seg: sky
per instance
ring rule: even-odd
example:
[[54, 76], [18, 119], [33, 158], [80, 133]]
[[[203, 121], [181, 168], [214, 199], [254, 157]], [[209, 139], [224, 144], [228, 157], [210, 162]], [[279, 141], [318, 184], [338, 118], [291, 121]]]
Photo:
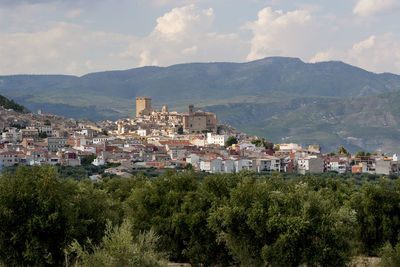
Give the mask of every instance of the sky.
[[301, 0], [125, 0], [0, 0], [0, 75], [21, 74], [63, 74], [82, 75], [93, 72], [109, 70], [126, 69], [150, 65], [163, 66], [192, 62], [245, 62], [272, 56], [296, 57], [308, 63], [333, 60], [339, 60], [377, 73], [388, 72], [400, 74], [400, 0]]

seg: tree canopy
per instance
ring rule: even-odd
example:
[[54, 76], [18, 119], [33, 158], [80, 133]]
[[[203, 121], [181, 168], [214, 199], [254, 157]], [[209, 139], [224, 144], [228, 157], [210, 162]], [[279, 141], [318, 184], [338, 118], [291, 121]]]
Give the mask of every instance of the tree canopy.
[[400, 184], [397, 176], [383, 177], [371, 176], [328, 174], [301, 176], [276, 173], [262, 175], [246, 171], [233, 174], [209, 174], [197, 173], [190, 169], [177, 172], [169, 171], [157, 177], [149, 178], [140, 173], [130, 178], [105, 178], [96, 184], [87, 179], [72, 179], [62, 174], [60, 169], [48, 166], [17, 167], [14, 171], [7, 171], [0, 176], [0, 266], [62, 266], [67, 262], [76, 266], [165, 266], [167, 261], [188, 262], [196, 266], [344, 266], [356, 255], [381, 256], [386, 266], [396, 266], [399, 258], [400, 216]]
[[233, 145], [233, 144], [237, 144], [238, 142], [237, 138], [233, 136], [230, 136], [225, 143], [225, 147], [229, 147]]
[[274, 144], [271, 142], [266, 141], [264, 138], [256, 138], [252, 140], [251, 139], [251, 143], [257, 146], [257, 147], [261, 147], [262, 146], [267, 149], [269, 150], [273, 150], [274, 148]]

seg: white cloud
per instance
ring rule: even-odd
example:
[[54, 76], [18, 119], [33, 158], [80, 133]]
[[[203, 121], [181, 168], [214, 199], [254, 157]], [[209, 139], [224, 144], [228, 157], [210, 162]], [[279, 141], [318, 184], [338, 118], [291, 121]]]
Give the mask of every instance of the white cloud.
[[241, 60], [245, 59], [248, 44], [240, 39], [236, 34], [223, 34], [213, 31], [213, 23], [215, 15], [213, 9], [207, 9], [199, 8], [193, 4], [173, 9], [157, 19], [157, 24], [152, 32], [146, 37], [131, 43], [129, 47], [118, 56], [123, 60], [128, 61], [134, 61], [139, 58], [140, 66], [157, 64], [163, 66], [184, 62], [230, 61]]
[[386, 34], [377, 36], [372, 35], [367, 39], [357, 43], [348, 51], [348, 61], [372, 71], [379, 72], [385, 71], [390, 72], [400, 73], [400, 41], [396, 40], [391, 32]]
[[[315, 62], [330, 60], [341, 60], [374, 71], [383, 71], [400, 72], [400, 43], [394, 34], [375, 33], [360, 41], [354, 41], [354, 36], [349, 37], [346, 31], [346, 39], [339, 37], [344, 27], [334, 15], [319, 15], [310, 10], [301, 9], [288, 12], [279, 10], [274, 10], [269, 7], [259, 10], [257, 19], [246, 23], [242, 28], [226, 33], [218, 32], [215, 26], [216, 16], [220, 16], [211, 8], [201, 8], [192, 4], [171, 9], [157, 19], [154, 27], [147, 35], [140, 37], [128, 34], [116, 34], [87, 29], [93, 25], [82, 26], [63, 22], [50, 22], [46, 19], [39, 19], [42, 14], [46, 15], [58, 12], [62, 19], [80, 17], [84, 9], [70, 7], [59, 10], [59, 6], [47, 3], [39, 4], [21, 4], [8, 9], [0, 8], [0, 24], [10, 26], [0, 32], [0, 74], [31, 73], [58, 73], [81, 74], [89, 72], [112, 69], [123, 69], [148, 65], [159, 65], [164, 66], [186, 62], [237, 61], [252, 60], [268, 56], [292, 56]], [[249, 38], [243, 30], [253, 33], [250, 40], [242, 39], [236, 32], [243, 33], [243, 38]], [[184, 0], [159, 0], [165, 3], [183, 3]]]
[[4, 20], [4, 22], [8, 27], [1, 28], [0, 31], [6, 30], [11, 31], [9, 30], [17, 31], [23, 29], [37, 29], [41, 26], [38, 25], [41, 20], [45, 17], [56, 12], [56, 6], [48, 3], [43, 3], [39, 2], [37, 3], [22, 3], [15, 6], [3, 7], [0, 6], [0, 20]]
[[138, 37], [131, 35], [116, 34], [97, 31], [88, 31], [82, 26], [63, 22], [44, 25], [39, 30], [35, 29], [13, 33], [0, 33], [0, 74], [31, 73], [47, 73], [84, 74], [89, 72], [113, 69], [123, 69], [148, 65], [159, 65], [163, 66], [186, 62], [227, 61], [243, 61], [249, 48], [247, 43], [243, 41], [235, 34], [226, 34], [218, 33], [213, 30], [213, 23], [215, 15], [213, 9], [204, 9], [191, 5], [173, 9], [157, 19], [157, 23], [151, 33], [144, 37]]
[[372, 35], [368, 38], [359, 42], [355, 43], [349, 48], [346, 50], [336, 50], [332, 48], [324, 52], [317, 53], [309, 62], [318, 62], [332, 60], [340, 60], [360, 67], [370, 71], [379, 72], [385, 72], [400, 73], [400, 41], [396, 40], [392, 33], [388, 33], [381, 35]]
[[158, 65], [158, 61], [155, 59], [151, 59], [151, 52], [148, 50], [142, 50], [139, 56], [140, 57], [140, 61], [139, 66], [153, 66]]
[[84, 10], [80, 8], [76, 8], [78, 9], [72, 9], [67, 12], [66, 11], [65, 17], [70, 18], [68, 19], [73, 19], [78, 17], [82, 14]]
[[248, 60], [253, 60], [268, 56], [299, 56], [302, 54], [301, 50], [307, 47], [301, 45], [309, 41], [307, 37], [307, 23], [311, 20], [311, 16], [309, 12], [305, 10], [297, 10], [285, 13], [280, 10], [274, 11], [269, 7], [267, 7], [259, 11], [257, 20], [253, 22], [248, 22], [245, 27], [246, 28], [251, 30], [253, 34], [253, 37], [251, 41], [251, 50], [247, 57]]
[[159, 35], [167, 39], [174, 40], [178, 40], [183, 39], [185, 34], [189, 33], [200, 32], [204, 32], [208, 30], [212, 24], [214, 19], [214, 13], [212, 8], [206, 9], [202, 9], [197, 7], [192, 4], [187, 6], [172, 9], [171, 12], [166, 13], [161, 17], [157, 19], [157, 24], [153, 33], [153, 35]]
[[197, 46], [194, 46], [186, 48], [182, 51], [183, 54], [188, 55], [195, 55], [197, 53], [198, 49], [198, 47]]
[[361, 53], [366, 50], [373, 48], [375, 44], [376, 36], [372, 35], [367, 39], [357, 43], [353, 45], [352, 51], [356, 53]]
[[316, 53], [310, 60], [309, 62], [312, 63], [328, 61], [332, 60], [337, 59], [338, 55], [337, 51], [331, 48], [332, 49], [330, 49], [326, 51]]
[[354, 13], [361, 16], [369, 16], [384, 12], [391, 11], [400, 7], [400, 4], [398, 0], [359, 0], [353, 10]]
[[48, 30], [31, 33], [0, 33], [0, 74], [30, 73], [54, 73], [83, 74], [89, 71], [113, 68], [119, 68], [120, 64], [107, 55], [107, 51], [110, 51], [121, 46], [125, 46], [131, 42], [133, 38], [121, 35], [101, 32], [87, 32], [81, 26], [65, 23], [58, 23], [51, 26]]

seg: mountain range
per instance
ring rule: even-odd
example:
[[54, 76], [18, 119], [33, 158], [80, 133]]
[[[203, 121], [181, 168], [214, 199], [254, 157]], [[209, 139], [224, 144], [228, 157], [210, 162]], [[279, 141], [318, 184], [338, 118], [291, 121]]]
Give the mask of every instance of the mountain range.
[[388, 73], [377, 74], [337, 61], [314, 63], [305, 63], [296, 58], [272, 57], [245, 63], [192, 63], [175, 65], [167, 67], [145, 67], [126, 70], [91, 73], [80, 77], [64, 75], [22, 75], [0, 76], [0, 93], [33, 110], [40, 109], [45, 112], [81, 119], [86, 118], [94, 120], [113, 119], [134, 115], [136, 96], [147, 96], [153, 98], [153, 106], [158, 109], [163, 105], [168, 105], [170, 110], [185, 111], [188, 104], [193, 104], [200, 109], [217, 113], [219, 120], [230, 124], [240, 130], [252, 135], [262, 136], [276, 143], [287, 142], [297, 142], [304, 145], [320, 144], [325, 152], [336, 150], [341, 144], [353, 152], [361, 150], [376, 152], [394, 153], [399, 151], [400, 143], [400, 76]]

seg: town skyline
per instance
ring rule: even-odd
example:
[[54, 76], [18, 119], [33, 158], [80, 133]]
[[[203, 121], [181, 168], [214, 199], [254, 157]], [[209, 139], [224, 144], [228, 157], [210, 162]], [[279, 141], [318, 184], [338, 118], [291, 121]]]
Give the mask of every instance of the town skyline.
[[[108, 166], [105, 173], [126, 177], [138, 170], [154, 169], [161, 170], [168, 168], [176, 169], [191, 168], [197, 171], [212, 173], [235, 173], [244, 170], [253, 171], [258, 173], [283, 172], [306, 174], [311, 173], [320, 173], [332, 171], [339, 173], [399, 174], [399, 162], [397, 154], [390, 156], [360, 151], [353, 156], [342, 145], [337, 152], [323, 153], [320, 144], [309, 145], [308, 148], [295, 143], [281, 143], [275, 144], [263, 138], [248, 135], [218, 121], [215, 114], [194, 109], [194, 105], [189, 103], [187, 113], [169, 111], [167, 106], [163, 106], [161, 110], [155, 110], [151, 104], [151, 97], [136, 97], [136, 116], [115, 121], [104, 121], [94, 122], [83, 120], [66, 119], [57, 115], [41, 113], [32, 114], [13, 102], [3, 101], [4, 107], [0, 106], [0, 127], [2, 131], [0, 142], [0, 170], [18, 165], [57, 165], [74, 167], [83, 165]], [[101, 175], [97, 174], [90, 177], [93, 181], [99, 181]], [[110, 164], [119, 164], [115, 169]]]

